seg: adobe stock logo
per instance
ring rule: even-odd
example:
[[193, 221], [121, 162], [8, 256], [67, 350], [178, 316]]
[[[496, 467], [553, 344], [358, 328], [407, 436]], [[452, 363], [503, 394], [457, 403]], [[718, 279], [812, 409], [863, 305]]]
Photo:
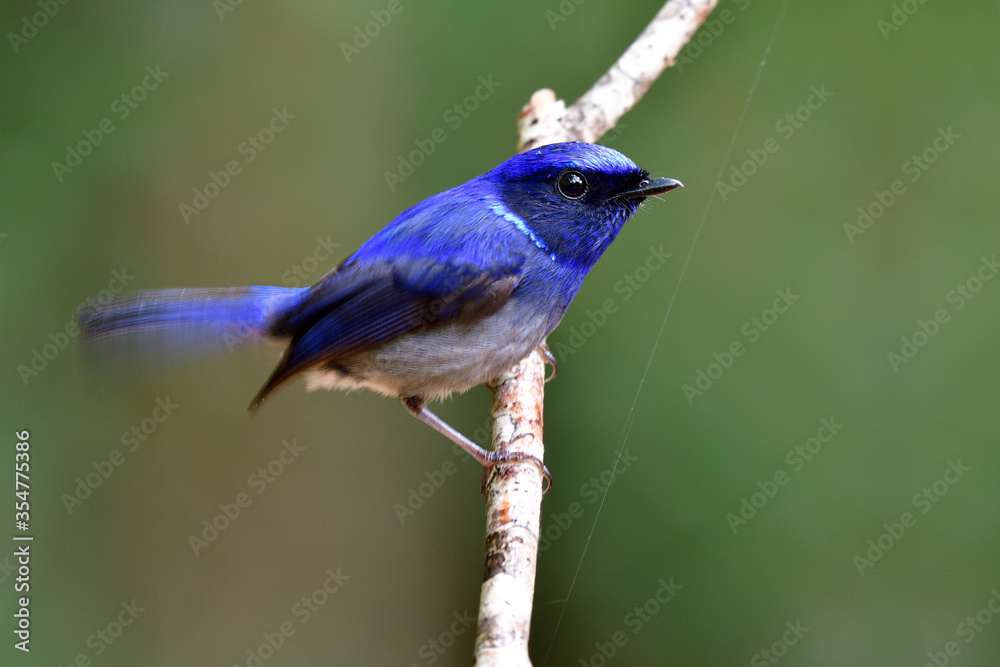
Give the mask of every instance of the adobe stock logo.
[[[979, 633], [983, 632], [1000, 613], [1000, 591], [993, 587], [990, 591], [990, 596], [984, 605], [973, 614], [967, 615], [964, 620], [956, 625], [955, 634], [963, 638], [966, 644], [971, 643]], [[924, 663], [923, 667], [946, 667], [950, 662], [950, 658], [960, 655], [961, 648], [957, 642], [953, 640], [945, 643], [940, 652], [931, 651], [927, 653], [928, 661]]]
[[372, 20], [367, 22], [362, 26], [357, 24], [353, 31], [353, 39], [351, 43], [344, 41], [340, 42], [339, 46], [348, 64], [366, 48], [370, 45], [372, 40], [379, 36], [385, 28], [389, 26], [395, 16], [403, 12], [405, 8], [399, 0], [389, 0], [383, 9], [372, 9], [370, 13]]
[[[865, 543], [867, 548], [864, 552], [854, 555], [852, 561], [861, 577], [865, 576], [865, 571], [874, 567], [876, 563], [882, 559], [884, 555], [900, 542], [910, 529], [916, 526], [919, 517], [911, 511], [901, 512], [898, 521], [891, 523], [885, 521], [882, 525], [884, 531], [875, 538], [869, 540]], [[964, 478], [965, 474], [971, 471], [971, 467], [963, 465], [960, 458], [954, 461], [949, 460], [941, 477], [912, 496], [910, 505], [919, 510], [921, 515], [926, 515], [949, 492], [950, 488]]]
[[[622, 618], [622, 625], [626, 628], [630, 629], [633, 636], [641, 632], [676, 596], [682, 587], [670, 577], [667, 581], [662, 578], [657, 580], [658, 587], [650, 597], [640, 605], [636, 605]], [[578, 664], [582, 667], [605, 667], [621, 648], [627, 645], [631, 638], [623, 628], [612, 634], [607, 641], [594, 643], [596, 651], [587, 658], [580, 658]]]
[[545, 18], [549, 25], [552, 31], [556, 30], [559, 23], [564, 22], [576, 11], [578, 6], [584, 4], [587, 0], [561, 0], [557, 7], [558, 11], [546, 10], [544, 14]]
[[964, 281], [957, 284], [945, 296], [946, 303], [953, 305], [951, 314], [947, 308], [938, 308], [928, 320], [918, 319], [916, 328], [911, 335], [901, 337], [902, 344], [898, 351], [893, 350], [887, 353], [887, 360], [894, 373], [899, 373], [900, 368], [910, 363], [940, 332], [943, 327], [952, 321], [952, 315], [964, 309], [969, 302], [1000, 272], [1000, 264], [995, 253], [991, 258], [983, 256], [976, 272]]
[[[440, 126], [431, 131], [427, 137], [414, 139], [415, 149], [404, 155], [399, 153], [397, 167], [395, 171], [385, 170], [384, 175], [389, 190], [393, 193], [397, 186], [403, 184], [436, 150], [437, 146], [446, 142], [449, 137], [447, 131]], [[442, 119], [453, 131], [457, 131], [471, 116], [502, 84], [494, 79], [492, 74], [477, 77], [478, 84], [469, 95], [448, 107], [442, 114]]]
[[736, 513], [727, 513], [724, 518], [734, 534], [741, 528], [746, 526], [772, 500], [778, 495], [780, 488], [786, 486], [795, 475], [803, 470], [807, 464], [819, 455], [825, 445], [829, 444], [844, 427], [843, 423], [837, 423], [835, 416], [821, 418], [814, 436], [807, 439], [803, 444], [797, 445], [786, 453], [784, 460], [791, 469], [791, 473], [780, 467], [764, 482], [756, 481], [757, 490], [748, 496], [742, 496]]
[[[84, 128], [81, 132], [84, 138], [73, 145], [65, 145], [66, 152], [63, 162], [53, 161], [51, 165], [58, 182], [62, 183], [65, 176], [81, 165], [84, 158], [90, 155], [116, 128], [115, 122], [109, 117], [105, 117], [96, 123], [93, 129]], [[149, 93], [155, 90], [171, 74], [161, 70], [160, 65], [145, 67], [146, 74], [138, 84], [114, 99], [110, 104], [110, 110], [119, 121], [124, 121], [147, 97]]]
[[[608, 468], [581, 485], [579, 495], [588, 501], [588, 506], [592, 506], [601, 499], [611, 486], [639, 460], [637, 456], [632, 456], [626, 447], [616, 459], [614, 465]], [[539, 551], [544, 552], [551, 548], [552, 544], [559, 539], [570, 530], [572, 526], [580, 524], [578, 520], [585, 514], [587, 508], [579, 502], [574, 501], [569, 504], [565, 512], [560, 513], [554, 512], [550, 513], [544, 529], [539, 536]]]
[[768, 649], [763, 649], [752, 657], [750, 661], [751, 667], [767, 667], [775, 664], [786, 655], [790, 647], [795, 646], [798, 642], [811, 628], [803, 626], [799, 618], [794, 623], [786, 620], [784, 631], [780, 639], [772, 643]]
[[[220, 512], [209, 519], [203, 519], [199, 525], [201, 532], [197, 535], [193, 533], [188, 536], [188, 543], [196, 557], [211, 546], [220, 536], [244, 514], [246, 509], [252, 506], [254, 499], [248, 492], [238, 492], [232, 502], [217, 504]], [[290, 442], [286, 439], [282, 442], [277, 455], [265, 466], [261, 466], [247, 477], [246, 483], [258, 496], [268, 489], [306, 450], [305, 446], [298, 445], [297, 439], [293, 437]]]
[[148, 416], [121, 434], [120, 440], [123, 449], [112, 449], [105, 458], [91, 462], [92, 471], [88, 470], [86, 474], [75, 478], [76, 485], [71, 493], [63, 493], [61, 499], [67, 511], [70, 515], [100, 488], [127, 460], [126, 453], [132, 454], [139, 450], [140, 446], [151, 438], [163, 423], [179, 409], [180, 405], [171, 401], [170, 396], [155, 399], [155, 406]]
[[[256, 646], [252, 645], [244, 650], [245, 659], [241, 658], [243, 667], [263, 667], [282, 648], [294, 637], [300, 627], [306, 624], [331, 601], [352, 576], [342, 572], [342, 567], [325, 569], [323, 582], [310, 592], [302, 597], [293, 604], [284, 620], [276, 625], [272, 631], [264, 631], [260, 636], [262, 641]], [[290, 616], [299, 622], [297, 627]], [[240, 667], [239, 663], [234, 667]]]
[[[724, 203], [735, 193], [768, 162], [771, 156], [779, 151], [782, 146], [781, 140], [771, 136], [764, 140], [759, 147], [745, 150], [748, 158], [738, 165], [734, 164], [730, 166], [730, 176], [726, 181], [716, 181], [716, 190]], [[819, 111], [834, 94], [826, 88], [824, 83], [818, 87], [814, 85], [810, 87], [808, 96], [803, 103], [777, 120], [774, 126], [775, 132], [781, 136], [783, 141], [788, 142], [813, 116], [815, 112]]]
[[62, 5], [66, 5], [71, 0], [38, 0], [37, 5], [41, 11], [34, 12], [30, 17], [26, 15], [22, 18], [20, 31], [16, 33], [12, 31], [8, 32], [7, 36], [15, 53], [19, 53], [20, 46], [27, 44], [29, 40], [36, 36], [41, 29], [48, 25], [49, 21], [59, 13]]
[[[126, 629], [134, 623], [147, 608], [138, 606], [137, 599], [133, 598], [131, 603], [122, 600], [119, 606], [122, 610], [117, 612], [110, 622], [99, 627], [87, 638], [85, 644], [95, 659], [106, 653], [118, 639], [122, 636]], [[81, 651], [65, 664], [70, 665], [93, 665], [87, 651]]]
[[[455, 645], [457, 638], [476, 626], [476, 618], [467, 609], [462, 612], [454, 611], [452, 615], [453, 619], [447, 629], [443, 630], [436, 638], [430, 639], [419, 648], [417, 652], [426, 665], [434, 665], [449, 649]], [[419, 667], [416, 662], [411, 662], [408, 667]]]
[[715, 351], [712, 356], [714, 361], [708, 363], [706, 367], [697, 369], [694, 383], [681, 385], [681, 389], [689, 405], [693, 405], [695, 398], [703, 396], [735, 363], [737, 359], [746, 353], [750, 345], [757, 342], [778, 320], [780, 316], [788, 311], [801, 296], [792, 293], [790, 288], [774, 290], [777, 295], [770, 308], [766, 308], [757, 316], [752, 317], [741, 326], [740, 333], [748, 339], [745, 344], [740, 338], [733, 341], [720, 353]]
[[332, 241], [331, 235], [327, 235], [325, 239], [317, 236], [317, 244], [311, 253], [282, 274], [282, 282], [293, 287], [309, 286], [314, 276], [321, 266], [333, 256], [333, 252], [339, 248], [340, 244]]
[[[23, 384], [27, 386], [32, 379], [37, 377], [54, 361], [61, 351], [67, 348], [72, 340], [78, 337], [80, 330], [75, 319], [71, 318], [60, 330], [49, 333], [47, 337], [50, 342], [45, 343], [39, 348], [32, 349], [27, 363], [17, 364], [16, 369]], [[114, 295], [120, 294], [130, 282], [134, 280], [135, 276], [128, 273], [127, 267], [122, 267], [121, 271], [115, 270], [111, 272], [112, 277], [107, 284], [107, 288], [99, 291], [95, 296], [80, 303], [78, 309], [91, 301], [110, 298]]]
[[238, 7], [242, 4], [243, 0], [213, 0], [212, 6], [215, 10], [220, 22], [224, 21], [227, 13], [235, 12]]
[[909, 20], [928, 0], [905, 0], [900, 4], [893, 4], [891, 13], [888, 21], [884, 19], [880, 19], [876, 22], [876, 26], [885, 41], [888, 41], [892, 33], [899, 31]]
[[[608, 298], [603, 301], [596, 311], [586, 310], [586, 319], [582, 318], [577, 324], [568, 326], [562, 325], [559, 331], [569, 331], [568, 339], [555, 342], [551, 349], [559, 362], [580, 350], [609, 320], [611, 316], [619, 312], [620, 305], [616, 299]], [[646, 259], [630, 272], [623, 275], [613, 286], [613, 291], [621, 296], [621, 302], [627, 302], [649, 281], [654, 273], [664, 266], [673, 255], [664, 251], [663, 244], [657, 248], [650, 245]]]
[[[907, 191], [907, 186], [903, 179], [897, 178], [890, 183], [886, 190], [873, 190], [873, 199], [866, 204], [857, 208], [857, 217], [855, 223], [843, 223], [843, 229], [851, 245], [875, 224]], [[962, 136], [954, 131], [950, 125], [946, 128], [939, 127], [930, 145], [918, 154], [914, 154], [901, 165], [901, 173], [908, 177], [909, 183], [916, 183], [956, 142]]]
[[[706, 21], [684, 48], [674, 61], [679, 72], [684, 72], [684, 67], [691, 64], [715, 43], [716, 39], [720, 37], [725, 30], [725, 26], [733, 24], [740, 14], [735, 14], [731, 8], [725, 8], [712, 15], [710, 19]], [[733, 0], [733, 4], [737, 6], [741, 13], [750, 7], [751, 0]]]
[[186, 224], [190, 224], [193, 216], [197, 216], [209, 206], [243, 169], [244, 165], [248, 165], [264, 152], [277, 136], [287, 128], [291, 120], [298, 116], [288, 112], [286, 105], [279, 110], [276, 106], [272, 110], [272, 114], [266, 124], [253, 134], [248, 135], [235, 149], [236, 153], [243, 158], [243, 163], [234, 158], [227, 161], [223, 168], [217, 172], [209, 170], [208, 179], [202, 187], [192, 187], [193, 196], [190, 203], [182, 202], [178, 205], [179, 211]]

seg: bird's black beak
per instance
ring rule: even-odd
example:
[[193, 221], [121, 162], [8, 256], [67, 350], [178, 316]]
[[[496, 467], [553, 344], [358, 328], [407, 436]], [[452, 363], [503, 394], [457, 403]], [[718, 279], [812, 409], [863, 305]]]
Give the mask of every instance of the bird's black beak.
[[656, 178], [642, 181], [637, 188], [619, 194], [617, 197], [628, 199], [637, 199], [665, 193], [678, 187], [684, 187], [680, 181], [669, 178]]

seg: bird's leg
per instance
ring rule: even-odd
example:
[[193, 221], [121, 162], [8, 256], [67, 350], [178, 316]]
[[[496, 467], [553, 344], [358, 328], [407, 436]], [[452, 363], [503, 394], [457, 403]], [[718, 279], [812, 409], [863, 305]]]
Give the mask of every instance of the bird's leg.
[[400, 399], [410, 413], [448, 438], [468, 453], [484, 467], [484, 476], [483, 491], [485, 495], [486, 476], [491, 468], [498, 464], [525, 461], [534, 462], [539, 468], [547, 482], [546, 493], [551, 489], [552, 481], [550, 472], [540, 459], [532, 455], [522, 452], [504, 452], [485, 450], [474, 443], [442, 420], [428, 409], [424, 400], [418, 397], [408, 397]]
[[558, 364], [556, 358], [545, 341], [538, 348], [544, 357], [546, 363], [552, 367], [552, 371], [550, 375], [545, 378], [545, 383], [555, 378], [558, 370]]

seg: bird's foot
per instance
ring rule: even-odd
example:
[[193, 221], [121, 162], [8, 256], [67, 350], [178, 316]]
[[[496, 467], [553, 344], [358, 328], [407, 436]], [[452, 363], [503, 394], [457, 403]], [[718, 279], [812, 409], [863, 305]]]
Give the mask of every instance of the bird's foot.
[[521, 462], [525, 461], [530, 462], [536, 465], [544, 478], [546, 483], [543, 489], [543, 495], [547, 494], [552, 488], [552, 477], [550, 472], [541, 460], [535, 456], [525, 452], [511, 451], [499, 451], [491, 450], [486, 452], [486, 458], [482, 463], [484, 467], [483, 478], [481, 492], [484, 497], [486, 496], [486, 487], [491, 469], [497, 465], [501, 464]]
[[543, 490], [543, 494], [548, 492], [552, 485], [552, 478], [550, 472], [539, 458], [525, 452], [497, 451], [483, 449], [464, 436], [427, 409], [425, 402], [421, 397], [401, 397], [402, 403], [413, 415], [439, 432], [444, 435], [467, 452], [484, 467], [483, 483], [481, 491], [485, 498], [486, 483], [490, 469], [499, 464], [523, 461], [532, 461], [539, 469], [547, 483]]
[[545, 383], [555, 378], [558, 370], [558, 364], [555, 356], [551, 351], [546, 342], [543, 342], [538, 349], [542, 354], [546, 363], [552, 367], [552, 371], [550, 375], [545, 378]]

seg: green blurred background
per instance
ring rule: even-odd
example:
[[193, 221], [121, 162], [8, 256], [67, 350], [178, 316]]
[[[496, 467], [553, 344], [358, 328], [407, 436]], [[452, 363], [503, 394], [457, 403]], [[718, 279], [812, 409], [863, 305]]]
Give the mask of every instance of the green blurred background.
[[[265, 665], [469, 665], [482, 570], [483, 514], [479, 470], [394, 402], [371, 394], [305, 393], [300, 382], [281, 391], [251, 420], [244, 409], [278, 358], [274, 349], [230, 355], [106, 389], [87, 382], [64, 331], [77, 305], [124, 278], [128, 288], [311, 283], [409, 205], [493, 167], [514, 152], [516, 114], [534, 91], [545, 86], [572, 102], [606, 70], [656, 12], [659, 2], [409, 3], [356, 53], [343, 50], [387, 2], [244, 2], [233, 6], [201, 2], [68, 3], [35, 33], [22, 22], [42, 10], [36, 2], [3, 3], [0, 113], [0, 274], [2, 282], [3, 535], [11, 535], [15, 430], [31, 431], [32, 653], [13, 650], [13, 541], [0, 542], [4, 664], [207, 665]], [[535, 665], [854, 665], [997, 665], [1000, 599], [1000, 469], [997, 339], [1000, 287], [990, 266], [1000, 249], [995, 157], [1000, 149], [999, 3], [791, 3], [760, 71], [782, 3], [723, 0], [708, 31], [625, 118], [608, 142], [651, 171], [686, 183], [635, 217], [591, 275], [550, 343], [560, 350], [559, 377], [546, 387], [546, 461], [557, 482], [545, 499], [531, 648]], [[437, 407], [442, 417], [469, 435], [488, 418], [489, 392], [480, 388]], [[392, 190], [384, 176], [438, 127], [448, 139]], [[188, 223], [180, 211], [232, 159], [241, 171]], [[197, 555], [189, 540], [242, 495], [250, 504]], [[275, 108], [295, 116], [250, 163], [240, 145], [268, 125]], [[52, 166], [107, 118], [114, 128], [70, 172]], [[475, 92], [481, 76], [499, 84], [459, 123], [445, 112]], [[340, 587], [306, 615], [301, 600], [321, 589], [331, 570]], [[848, 234], [862, 207], [876, 212], [893, 200], [863, 233]], [[65, 501], [88, 476], [97, 487], [79, 504]], [[685, 392], [701, 372], [715, 376], [701, 395]], [[605, 499], [604, 488], [625, 437], [626, 454]], [[776, 290], [798, 297], [775, 320]], [[122, 101], [146, 77], [126, 118]], [[651, 248], [672, 256], [652, 271]], [[278, 465], [285, 440], [300, 450]], [[894, 368], [888, 354], [913, 356]]]

